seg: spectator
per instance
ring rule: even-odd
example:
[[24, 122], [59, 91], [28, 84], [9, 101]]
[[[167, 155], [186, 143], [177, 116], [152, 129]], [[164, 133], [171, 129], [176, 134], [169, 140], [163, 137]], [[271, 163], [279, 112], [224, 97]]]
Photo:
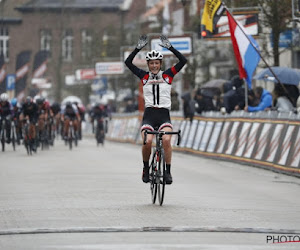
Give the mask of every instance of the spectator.
[[299, 96], [299, 91], [298, 86], [288, 84], [284, 84], [284, 86], [285, 90], [284, 90], [287, 94], [286, 96], [288, 97], [294, 107], [297, 107], [297, 100]]
[[218, 95], [214, 95], [212, 101], [214, 108], [215, 111], [220, 111], [221, 107], [223, 104], [221, 102], [221, 97]]
[[203, 94], [199, 89], [196, 93], [195, 99], [196, 103], [196, 112], [200, 114], [204, 111], [212, 111], [216, 110], [215, 106], [214, 106], [212, 98]]
[[276, 83], [273, 91], [274, 99], [274, 105], [273, 105], [277, 111], [282, 112], [287, 112], [294, 111], [295, 108], [294, 107], [288, 96], [287, 90], [281, 85]]
[[181, 97], [183, 101], [183, 111], [184, 117], [185, 119], [189, 118], [191, 122], [192, 121], [194, 116], [195, 110], [195, 102], [192, 98], [191, 93], [188, 92], [184, 94]]
[[231, 78], [230, 84], [224, 85], [224, 91], [226, 91], [223, 97], [224, 101], [224, 107], [226, 108], [226, 112], [230, 114], [233, 110], [242, 109], [243, 109], [245, 105], [245, 89], [243, 88], [244, 82], [242, 79], [240, 79], [238, 75]]
[[125, 111], [126, 112], [130, 113], [131, 112], [135, 112], [137, 110], [137, 106], [134, 102], [134, 100], [130, 99], [128, 99], [126, 104]]
[[256, 106], [245, 106], [244, 110], [250, 112], [263, 111], [272, 106], [272, 97], [271, 93], [261, 87], [256, 87], [254, 90], [255, 97], [259, 99], [260, 101], [258, 105]]
[[178, 111], [179, 109], [179, 103], [178, 94], [175, 89], [172, 88], [171, 91], [171, 110], [174, 111]]

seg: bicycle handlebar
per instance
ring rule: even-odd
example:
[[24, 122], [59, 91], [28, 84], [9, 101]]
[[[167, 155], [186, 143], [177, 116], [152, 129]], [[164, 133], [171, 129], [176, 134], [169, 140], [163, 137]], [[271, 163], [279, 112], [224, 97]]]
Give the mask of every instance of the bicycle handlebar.
[[181, 141], [181, 130], [180, 130], [176, 132], [160, 131], [149, 131], [145, 130], [144, 133], [144, 142], [143, 142], [145, 146], [147, 139], [147, 134], [153, 134], [168, 135], [173, 135], [177, 134], [178, 136], [177, 145], [178, 147]]

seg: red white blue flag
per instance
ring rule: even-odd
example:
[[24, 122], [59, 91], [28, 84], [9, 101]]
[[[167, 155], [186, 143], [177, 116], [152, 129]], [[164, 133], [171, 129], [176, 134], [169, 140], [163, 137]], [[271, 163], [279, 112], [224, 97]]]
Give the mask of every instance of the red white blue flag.
[[235, 55], [238, 65], [240, 78], [246, 79], [249, 89], [252, 85], [252, 77], [255, 70], [260, 60], [259, 47], [257, 43], [254, 38], [250, 35], [248, 35], [242, 24], [238, 24], [237, 22], [227, 10], [228, 21], [231, 35], [232, 43]]

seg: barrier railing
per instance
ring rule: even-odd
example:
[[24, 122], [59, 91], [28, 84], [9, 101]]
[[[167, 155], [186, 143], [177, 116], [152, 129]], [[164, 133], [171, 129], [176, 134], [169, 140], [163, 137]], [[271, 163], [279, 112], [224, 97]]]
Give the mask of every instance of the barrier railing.
[[[171, 113], [171, 117], [174, 130], [182, 130], [182, 139], [180, 145], [176, 146], [175, 137], [172, 138], [172, 143], [174, 150], [183, 151], [201, 155], [207, 157], [238, 162], [261, 167], [297, 176], [300, 176], [300, 115], [292, 113], [278, 113], [273, 111], [252, 113], [240, 111], [225, 115], [218, 112], [207, 112], [200, 116], [195, 116], [192, 122], [183, 119], [181, 113]], [[141, 144], [140, 126], [141, 114], [137, 113], [129, 114], [115, 114], [109, 126], [107, 137], [110, 140]]]

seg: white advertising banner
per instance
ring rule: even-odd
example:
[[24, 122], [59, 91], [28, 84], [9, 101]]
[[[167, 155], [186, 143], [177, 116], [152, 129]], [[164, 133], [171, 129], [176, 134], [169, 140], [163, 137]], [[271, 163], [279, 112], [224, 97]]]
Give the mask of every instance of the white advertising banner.
[[244, 150], [246, 145], [248, 136], [249, 130], [252, 124], [253, 123], [245, 122], [243, 125], [242, 130], [239, 137], [238, 144], [235, 156], [242, 156]]
[[231, 123], [232, 122], [228, 121], [226, 122], [225, 123], [223, 129], [221, 133], [219, 143], [217, 149], [217, 153], [222, 153], [226, 142], [226, 140], [228, 133]]
[[280, 152], [280, 157], [278, 163], [281, 165], [286, 165], [287, 160], [291, 147], [291, 140], [296, 127], [293, 125], [291, 125], [289, 126], [282, 144]]
[[268, 123], [265, 123], [261, 133], [260, 137], [258, 141], [258, 147], [254, 158], [258, 160], [261, 160], [265, 151], [267, 144], [268, 135], [269, 135], [272, 124]]
[[254, 148], [256, 144], [256, 140], [257, 134], [259, 130], [261, 124], [259, 123], [253, 123], [252, 127], [247, 140], [247, 145], [244, 153], [244, 157], [249, 158], [250, 158], [253, 152]]
[[275, 157], [275, 155], [277, 151], [279, 144], [280, 135], [282, 134], [284, 126], [283, 124], [277, 124], [271, 140], [269, 147], [269, 152], [266, 160], [269, 162], [273, 162]]
[[208, 121], [206, 125], [204, 133], [201, 141], [200, 144], [199, 150], [201, 151], [205, 151], [207, 144], [211, 134], [212, 129], [213, 131], [214, 122], [210, 121]]
[[296, 140], [294, 144], [294, 148], [292, 157], [291, 158], [291, 164], [289, 164], [293, 167], [295, 167], [299, 168], [300, 156], [300, 130], [299, 128], [298, 133]]
[[186, 126], [189, 126], [189, 123], [188, 125], [186, 120], [185, 120], [183, 121], [182, 122], [180, 127], [181, 133], [181, 142], [179, 146], [182, 147], [183, 147], [184, 144], [185, 146], [186, 138], [185, 134], [188, 133], [188, 129], [187, 131]]
[[193, 148], [194, 150], [198, 150], [199, 146], [203, 133], [205, 129], [206, 123], [206, 121], [200, 121], [199, 124], [197, 132], [195, 136], [195, 138]]
[[193, 120], [190, 128], [190, 131], [186, 145], [187, 148], [192, 148], [193, 142], [195, 137], [196, 129], [197, 131], [198, 122], [200, 121], [196, 120]]
[[237, 130], [240, 124], [240, 122], [234, 122], [233, 126], [230, 133], [227, 149], [225, 153], [226, 154], [232, 154], [233, 149], [235, 145], [235, 143], [237, 139]]
[[210, 139], [209, 144], [207, 148], [207, 152], [214, 152], [217, 144], [220, 133], [222, 128], [223, 122], [217, 122], [215, 125], [212, 135]]

